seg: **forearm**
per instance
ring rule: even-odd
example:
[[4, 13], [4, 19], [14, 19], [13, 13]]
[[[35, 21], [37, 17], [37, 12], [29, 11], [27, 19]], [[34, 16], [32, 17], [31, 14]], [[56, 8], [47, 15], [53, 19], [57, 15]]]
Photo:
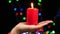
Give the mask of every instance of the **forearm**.
[[11, 34], [20, 34], [20, 32], [21, 31], [17, 30], [17, 28], [13, 28], [10, 33]]

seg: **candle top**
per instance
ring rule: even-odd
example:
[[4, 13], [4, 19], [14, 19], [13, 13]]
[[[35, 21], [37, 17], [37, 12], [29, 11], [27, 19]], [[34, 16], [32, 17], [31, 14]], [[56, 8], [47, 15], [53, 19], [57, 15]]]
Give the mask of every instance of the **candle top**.
[[32, 2], [31, 3], [31, 8], [26, 9], [29, 10], [38, 10], [38, 8], [34, 8], [34, 6]]
[[35, 11], [39, 9], [37, 8], [32, 8], [34, 9], [31, 8], [26, 9], [29, 10], [35, 10]]
[[34, 8], [34, 6], [32, 2], [31, 3], [31, 8], [28, 9], [37, 9], [39, 8]]
[[[33, 8], [34, 9], [39, 9], [37, 8]], [[32, 9], [32, 8], [28, 8], [28, 9]]]
[[31, 8], [34, 8], [33, 3], [31, 3]]

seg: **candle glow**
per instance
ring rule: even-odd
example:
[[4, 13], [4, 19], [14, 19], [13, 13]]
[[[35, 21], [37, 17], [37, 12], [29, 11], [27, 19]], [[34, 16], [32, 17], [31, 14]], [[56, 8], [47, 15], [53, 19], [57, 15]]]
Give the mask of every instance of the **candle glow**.
[[31, 8], [35, 8], [33, 6], [33, 3], [31, 3]]

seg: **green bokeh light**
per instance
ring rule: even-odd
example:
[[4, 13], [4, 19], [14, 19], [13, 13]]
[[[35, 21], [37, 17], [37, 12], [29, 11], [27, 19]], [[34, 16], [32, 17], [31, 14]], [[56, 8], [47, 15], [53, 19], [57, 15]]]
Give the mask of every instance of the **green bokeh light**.
[[51, 31], [50, 34], [53, 34]]
[[38, 3], [39, 6], [42, 4]]
[[42, 0], [38, 0], [38, 2], [42, 2]]
[[51, 33], [50, 31], [50, 34], [55, 34], [55, 33], [54, 29]]
[[55, 33], [54, 29], [52, 32], [53, 33]]
[[11, 0], [7, 1], [10, 3], [13, 1]]
[[55, 23], [53, 23], [53, 26], [55, 26]]
[[20, 0], [15, 0], [18, 2]]
[[26, 17], [23, 17], [23, 20], [26, 20]]

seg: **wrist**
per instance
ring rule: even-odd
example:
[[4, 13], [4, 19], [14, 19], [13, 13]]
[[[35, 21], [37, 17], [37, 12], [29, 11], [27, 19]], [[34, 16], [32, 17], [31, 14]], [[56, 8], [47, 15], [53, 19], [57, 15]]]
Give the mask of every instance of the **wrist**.
[[20, 31], [15, 27], [11, 30], [10, 34], [20, 34]]

